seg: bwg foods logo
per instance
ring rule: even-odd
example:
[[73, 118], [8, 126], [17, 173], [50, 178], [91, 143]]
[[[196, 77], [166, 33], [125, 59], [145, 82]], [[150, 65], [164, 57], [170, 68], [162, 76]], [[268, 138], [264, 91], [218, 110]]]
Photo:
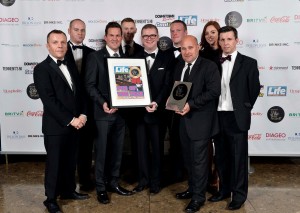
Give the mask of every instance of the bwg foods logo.
[[263, 97], [264, 95], [264, 85], [260, 85], [260, 90], [259, 97]]
[[18, 132], [20, 131], [12, 131], [10, 135], [9, 133], [7, 136], [7, 139], [16, 140], [25, 139], [26, 137], [27, 136], [20, 133]]
[[29, 98], [30, 96], [30, 98], [35, 100], [40, 98], [39, 97], [39, 96], [35, 86], [33, 82], [32, 84], [28, 85], [27, 90], [27, 94]]
[[4, 6], [8, 6], [6, 7], [12, 6], [15, 2], [15, 0], [0, 0], [0, 3]]
[[281, 139], [281, 141], [285, 140], [286, 136], [286, 133], [280, 132], [282, 133], [277, 132], [279, 133], [266, 133], [266, 140], [275, 140], [280, 141]]
[[22, 71], [22, 67], [16, 67], [18, 66], [14, 67], [2, 67], [3, 69], [3, 71]]
[[197, 26], [197, 16], [195, 15], [180, 15], [182, 16], [178, 16], [178, 19], [186, 23], [187, 26]]
[[242, 24], [242, 19], [243, 21], [241, 14], [235, 11], [231, 11], [233, 12], [229, 12], [226, 16], [225, 19], [225, 23], [227, 26], [231, 26], [237, 28]]
[[249, 135], [248, 136], [248, 140], [254, 141], [258, 141], [261, 140], [262, 134], [251, 134]]
[[162, 37], [161, 36], [158, 42], [158, 45], [161, 50], [164, 51], [170, 48], [170, 46], [171, 48], [173, 44], [171, 39], [169, 37], [165, 36]]
[[155, 23], [156, 27], [169, 27], [171, 23], [171, 22], [175, 20], [175, 15], [173, 14], [163, 14], [161, 15], [155, 15], [155, 19], [157, 19], [159, 20]]
[[289, 117], [294, 118], [300, 118], [300, 112], [291, 112], [293, 113], [289, 113]]
[[267, 96], [286, 96], [287, 94], [287, 87], [285, 86], [268, 86], [267, 91]]
[[297, 132], [292, 135], [293, 136], [288, 136], [288, 140], [291, 141], [300, 141], [300, 132]]
[[285, 113], [283, 109], [281, 107], [277, 106], [274, 106], [272, 107], [268, 110], [267, 115], [268, 119], [272, 122], [277, 123], [282, 121], [285, 115]]
[[34, 68], [38, 63], [39, 62], [24, 62], [25, 70], [25, 74], [33, 74], [33, 70]]
[[23, 22], [22, 20], [22, 25], [27, 26], [31, 26], [40, 25], [43, 23], [41, 21], [37, 20], [36, 21], [34, 17], [27, 17]]
[[265, 43], [258, 42], [260, 41], [257, 39], [252, 39], [252, 40], [246, 43], [246, 47], [251, 48], [262, 48], [267, 47], [267, 44]]
[[17, 111], [15, 112], [5, 112], [5, 116], [8, 117], [23, 117], [24, 115], [24, 111]]

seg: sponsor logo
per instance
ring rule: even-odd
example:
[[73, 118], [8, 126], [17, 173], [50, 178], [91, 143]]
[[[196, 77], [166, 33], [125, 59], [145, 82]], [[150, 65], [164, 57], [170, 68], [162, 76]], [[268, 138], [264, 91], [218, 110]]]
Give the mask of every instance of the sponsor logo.
[[285, 86], [268, 86], [267, 91], [267, 96], [286, 96], [287, 94], [287, 87]]
[[25, 70], [25, 74], [33, 74], [34, 70], [33, 72], [34, 67], [39, 63], [37, 62], [24, 62]]
[[267, 23], [268, 21], [267, 17], [264, 17], [260, 18], [250, 18], [246, 19], [246, 22], [249, 23]]
[[60, 20], [48, 20], [44, 21], [45, 26], [47, 24], [62, 24], [64, 23]]
[[273, 71], [278, 70], [279, 71], [283, 71], [288, 70], [288, 66], [277, 66], [273, 67], [275, 66], [271, 66], [270, 65], [269, 70]]
[[300, 45], [300, 42], [296, 42], [298, 41], [294, 42], [295, 45]]
[[93, 20], [88, 20], [88, 24], [89, 23], [93, 24], [98, 23], [96, 24], [100, 23], [104, 23], [105, 24], [109, 22], [106, 20], [99, 19], [95, 19]]
[[17, 44], [13, 44], [1, 43], [1, 46], [8, 47], [18, 47], [21, 45]]
[[42, 47], [42, 45], [40, 44], [35, 43], [31, 44], [23, 44], [23, 47]]
[[290, 20], [290, 16], [286, 16], [278, 17], [273, 16], [270, 20], [270, 23], [288, 23]]
[[300, 22], [300, 15], [294, 15], [294, 22], [298, 22], [296, 23]]
[[224, 2], [244, 2], [244, 0], [224, 0]]
[[300, 70], [300, 66], [291, 66], [292, 70]]
[[0, 0], [0, 3], [4, 6], [8, 6], [6, 7], [12, 6], [15, 2], [15, 0]]
[[163, 51], [164, 51], [170, 48], [171, 46], [172, 48], [173, 43], [171, 39], [169, 37], [165, 36], [161, 37], [160, 38], [158, 44], [159, 48]]
[[138, 20], [134, 20], [136, 24], [152, 24], [153, 22], [153, 20], [151, 19], [136, 19]]
[[30, 96], [30, 98], [35, 100], [40, 98], [39, 97], [39, 96], [35, 86], [33, 82], [32, 84], [28, 85], [27, 90], [27, 94], [29, 98]]
[[261, 116], [264, 115], [260, 112], [251, 112], [251, 116]]
[[19, 131], [12, 131], [12, 133], [8, 135], [7, 134], [7, 139], [15, 140], [20, 139], [25, 139], [26, 137], [26, 135], [20, 134]]
[[300, 89], [289, 89], [289, 93], [292, 94], [300, 94]]
[[5, 18], [1, 18], [0, 16], [0, 23], [18, 23], [19, 22], [19, 18], [15, 17]]
[[155, 18], [160, 20], [156, 22], [155, 25], [157, 27], [169, 27], [171, 23], [171, 22], [175, 20], [175, 15], [173, 14], [164, 14], [160, 15], [155, 15]]
[[294, 113], [296, 112], [292, 113], [289, 113], [289, 117], [296, 118], [300, 118], [300, 112]]
[[232, 26], [236, 28], [239, 28], [237, 27], [241, 26], [243, 20], [241, 14], [235, 11], [231, 11], [233, 12], [230, 12], [226, 15], [225, 20], [225, 24], [228, 26]]
[[255, 39], [251, 40], [252, 41], [246, 43], [246, 47], [251, 48], [262, 48], [267, 47], [267, 44], [265, 43], [258, 42], [260, 41], [258, 39]]
[[8, 117], [23, 117], [24, 115], [24, 111], [20, 111], [18, 112], [5, 112], [5, 116]]
[[287, 43], [269, 43], [269, 46], [272, 47], [282, 47], [289, 46], [289, 43], [285, 42]]
[[204, 23], [208, 23], [206, 22], [213, 21], [220, 22], [220, 19], [218, 18], [201, 18], [200, 17], [199, 22]]
[[257, 140], [261, 140], [262, 134], [252, 134], [248, 135], [248, 140], [252, 140], [250, 141]]
[[285, 140], [286, 136], [286, 133], [266, 133], [266, 140], [276, 140], [280, 141]]
[[24, 92], [20, 89], [3, 89], [3, 93], [10, 94], [17, 93], [21, 93]]
[[268, 110], [267, 115], [268, 119], [272, 122], [277, 123], [282, 121], [285, 115], [285, 113], [283, 109], [281, 107], [277, 106], [274, 106], [272, 107]]
[[197, 26], [197, 16], [195, 15], [181, 15], [183, 16], [178, 16], [178, 19], [186, 23], [187, 26]]
[[294, 133], [292, 136], [288, 136], [288, 140], [291, 141], [300, 141], [300, 133]]
[[260, 90], [259, 97], [263, 97], [264, 95], [264, 91], [263, 93], [264, 89], [264, 85], [260, 85]]
[[29, 111], [26, 113], [27, 117], [42, 117], [43, 115], [43, 111], [41, 110], [37, 111], [34, 111], [36, 112], [30, 111]]
[[38, 21], [33, 18], [35, 17], [27, 17], [27, 19], [23, 21], [22, 20], [22, 25], [27, 26], [40, 25], [43, 23], [40, 21]]
[[44, 135], [28, 135], [28, 138], [35, 138], [44, 137]]
[[101, 49], [105, 47], [106, 43], [104, 39], [88, 39], [89, 42], [93, 44], [90, 46], [90, 47], [96, 50], [97, 50]]
[[265, 67], [263, 66], [258, 66], [258, 68], [260, 71], [265, 70]]
[[22, 71], [22, 67], [3, 67], [3, 71]]

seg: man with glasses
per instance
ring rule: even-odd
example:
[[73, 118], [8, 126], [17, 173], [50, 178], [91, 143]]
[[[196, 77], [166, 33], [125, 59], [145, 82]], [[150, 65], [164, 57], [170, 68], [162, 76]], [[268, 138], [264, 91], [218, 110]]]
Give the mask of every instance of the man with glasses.
[[[150, 187], [150, 194], [157, 194], [161, 188], [160, 181], [161, 183], [161, 152], [164, 152], [161, 149], [163, 142], [160, 136], [161, 115], [165, 107], [165, 103], [170, 91], [169, 92], [170, 73], [169, 66], [170, 58], [165, 53], [158, 49], [157, 44], [159, 39], [157, 27], [151, 24], [146, 24], [141, 31], [142, 43], [144, 47], [146, 60], [148, 68], [147, 70], [148, 74], [148, 79], [150, 90], [152, 97], [152, 103], [144, 108], [140, 108], [137, 112], [137, 123], [136, 134], [138, 141], [137, 145], [138, 153], [139, 183], [133, 190], [135, 192], [142, 192], [145, 188]], [[149, 159], [150, 149], [149, 143], [150, 143], [152, 152], [151, 159], [150, 157]]]

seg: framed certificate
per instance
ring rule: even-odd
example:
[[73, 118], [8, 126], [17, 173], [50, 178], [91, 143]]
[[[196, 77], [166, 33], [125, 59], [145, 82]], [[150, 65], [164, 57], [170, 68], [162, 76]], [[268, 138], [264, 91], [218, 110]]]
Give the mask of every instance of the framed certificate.
[[141, 107], [145, 106], [150, 105], [151, 101], [151, 97], [149, 87], [147, 75], [147, 71], [146, 60], [143, 58], [139, 59], [133, 58], [107, 58], [107, 62], [110, 88], [111, 102], [111, 107]]
[[175, 81], [170, 95], [167, 103], [166, 104], [166, 109], [176, 111], [182, 111], [182, 110], [184, 107], [188, 97], [192, 84], [191, 82], [187, 82]]

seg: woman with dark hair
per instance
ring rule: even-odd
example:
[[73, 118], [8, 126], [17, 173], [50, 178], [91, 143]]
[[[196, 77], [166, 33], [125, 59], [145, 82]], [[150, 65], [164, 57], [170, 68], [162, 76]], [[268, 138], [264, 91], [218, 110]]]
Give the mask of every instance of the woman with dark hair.
[[[220, 58], [221, 53], [221, 49], [218, 42], [218, 31], [220, 27], [219, 23], [215, 21], [209, 21], [204, 27], [202, 32], [200, 45], [201, 47], [200, 52], [200, 56], [207, 59], [214, 61], [217, 65], [220, 72], [221, 70], [221, 65], [219, 60]], [[209, 143], [208, 151], [209, 165], [209, 171], [208, 180], [207, 191], [213, 194], [218, 190], [218, 176], [213, 164], [213, 139], [211, 139]]]

